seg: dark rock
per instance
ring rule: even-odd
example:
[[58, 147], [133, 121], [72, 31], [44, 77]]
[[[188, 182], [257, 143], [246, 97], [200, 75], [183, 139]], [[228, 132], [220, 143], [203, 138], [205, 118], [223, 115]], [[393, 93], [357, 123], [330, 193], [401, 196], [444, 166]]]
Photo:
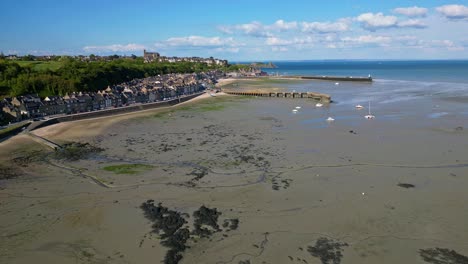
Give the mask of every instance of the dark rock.
[[404, 188], [414, 188], [415, 186], [415, 185], [407, 183], [398, 183], [397, 186]]
[[167, 209], [169, 208], [163, 207], [160, 202], [156, 207], [153, 200], [149, 200], [140, 206], [144, 211], [146, 218], [150, 220], [154, 223], [152, 227], [154, 232], [160, 234], [162, 239], [164, 239], [171, 236], [180, 228], [187, 222], [178, 212]]
[[453, 250], [442, 248], [432, 248], [428, 249], [420, 249], [419, 252], [420, 255], [424, 261], [429, 263], [436, 264], [468, 264], [468, 257], [460, 254]]
[[201, 206], [198, 210], [193, 213], [194, 219], [194, 229], [193, 234], [197, 235], [201, 237], [208, 237], [215, 232], [221, 231], [218, 224], [218, 218], [221, 213], [222, 212], [218, 212], [216, 208], [211, 209], [204, 206]]
[[223, 223], [223, 227], [225, 228], [229, 227], [229, 230], [236, 230], [238, 227], [239, 223], [239, 219], [235, 218], [236, 219], [225, 219]]
[[165, 256], [164, 261], [165, 264], [177, 264], [182, 258], [182, 252], [187, 248], [185, 244], [190, 236], [189, 229], [181, 227], [188, 222], [183, 218], [179, 212], [174, 211], [162, 206], [162, 204], [155, 205], [153, 200], [149, 200], [140, 206], [140, 207], [144, 212], [146, 218], [153, 222], [152, 228], [154, 233], [160, 234], [162, 239], [161, 244], [169, 248]]
[[342, 256], [342, 248], [349, 245], [345, 243], [336, 242], [331, 239], [326, 238], [321, 236], [316, 242], [315, 246], [309, 246], [307, 250], [311, 255], [315, 257], [320, 258], [322, 264], [337, 264], [341, 263]]

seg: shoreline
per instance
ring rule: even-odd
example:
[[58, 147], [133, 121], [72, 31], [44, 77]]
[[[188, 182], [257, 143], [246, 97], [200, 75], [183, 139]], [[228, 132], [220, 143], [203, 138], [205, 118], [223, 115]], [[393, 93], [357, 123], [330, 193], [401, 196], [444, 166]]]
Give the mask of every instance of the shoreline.
[[[177, 107], [190, 103], [194, 103], [212, 97], [206, 92], [189, 100], [176, 104], [177, 105], [166, 106], [138, 111], [106, 116], [97, 117], [60, 123], [38, 129], [33, 131], [36, 135], [43, 137], [60, 137], [60, 135], [74, 127], [75, 130], [79, 127], [81, 127], [86, 123], [95, 129], [97, 125], [101, 128], [90, 132], [86, 127], [79, 131], [72, 131], [71, 135], [82, 134], [87, 135], [83, 137], [92, 137], [100, 134], [110, 126], [118, 122], [125, 120], [142, 116], [149, 114], [167, 111], [171, 109], [177, 109]], [[217, 93], [221, 96], [226, 94]]]

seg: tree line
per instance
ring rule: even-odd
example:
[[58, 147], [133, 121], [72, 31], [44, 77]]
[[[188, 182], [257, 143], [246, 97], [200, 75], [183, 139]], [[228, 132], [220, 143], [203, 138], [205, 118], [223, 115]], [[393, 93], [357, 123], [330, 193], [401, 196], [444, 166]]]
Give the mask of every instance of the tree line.
[[58, 95], [62, 96], [68, 93], [82, 91], [95, 92], [106, 88], [106, 87], [129, 81], [134, 79], [166, 74], [173, 73], [196, 73], [216, 69], [227, 71], [234, 71], [247, 66], [243, 65], [229, 65], [224, 67], [195, 62], [182, 62], [174, 63], [162, 62], [144, 63], [142, 58], [131, 59], [127, 58], [123, 58], [110, 61], [93, 61], [89, 62], [83, 61], [70, 57], [66, 57], [61, 59], [62, 66], [57, 70], [53, 71], [44, 67], [40, 70], [35, 70], [32, 65], [21, 65], [15, 62], [0, 58], [0, 97], [10, 96], [10, 97], [33, 93], [43, 97], [54, 95]]

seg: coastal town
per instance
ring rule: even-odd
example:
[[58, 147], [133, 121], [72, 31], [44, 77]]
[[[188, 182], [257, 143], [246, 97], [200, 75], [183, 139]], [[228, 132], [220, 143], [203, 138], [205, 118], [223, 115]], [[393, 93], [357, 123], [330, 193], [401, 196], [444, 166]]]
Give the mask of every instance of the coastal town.
[[[0, 100], [0, 124], [4, 125], [31, 119], [37, 121], [47, 117], [89, 112], [162, 101], [190, 95], [214, 87], [218, 79], [226, 77], [247, 77], [264, 76], [266, 73], [255, 67], [244, 70], [233, 72], [226, 72], [218, 69], [199, 73], [179, 74], [175, 73], [159, 75], [140, 79], [136, 79], [115, 85], [106, 87], [95, 92], [86, 92], [80, 91], [60, 96], [56, 95], [40, 98], [38, 94], [28, 94], [12, 97], [6, 97]], [[145, 52], [143, 56], [145, 63], [166, 61], [170, 63], [185, 62], [194, 62], [226, 66], [229, 61], [210, 58], [187, 57], [182, 58], [174, 57], [163, 57], [155, 52]], [[88, 57], [82, 59], [101, 60], [111, 59], [94, 56]], [[40, 57], [41, 60], [46, 60], [51, 58]]]
[[166, 100], [172, 98], [188, 95], [201, 91], [214, 84], [218, 78], [222, 77], [223, 73], [219, 71], [210, 71], [210, 72], [195, 74], [169, 74], [161, 76], [157, 76], [134, 80], [107, 88], [101, 91], [85, 93], [83, 92], [78, 92], [61, 96], [50, 96], [42, 98], [35, 94], [4, 98], [0, 103], [3, 115], [7, 115], [16, 122], [31, 118], [38, 119], [48, 116], [64, 114], [71, 114], [87, 112], [132, 105], [135, 104], [142, 104]]

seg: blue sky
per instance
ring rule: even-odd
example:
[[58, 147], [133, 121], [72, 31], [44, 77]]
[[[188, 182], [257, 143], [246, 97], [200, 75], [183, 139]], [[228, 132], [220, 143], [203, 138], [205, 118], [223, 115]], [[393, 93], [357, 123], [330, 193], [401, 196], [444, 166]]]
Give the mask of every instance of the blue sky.
[[109, 0], [0, 0], [0, 7], [0, 50], [5, 54], [132, 54], [141, 55], [143, 49], [158, 52], [166, 56], [193, 56], [225, 58], [231, 60], [289, 60], [338, 59], [468, 59], [468, 1], [425, 0], [421, 1], [396, 0], [388, 1], [352, 1], [348, 0], [332, 1], [265, 1], [261, 0], [213, 1], [146, 0], [136, 1]]

